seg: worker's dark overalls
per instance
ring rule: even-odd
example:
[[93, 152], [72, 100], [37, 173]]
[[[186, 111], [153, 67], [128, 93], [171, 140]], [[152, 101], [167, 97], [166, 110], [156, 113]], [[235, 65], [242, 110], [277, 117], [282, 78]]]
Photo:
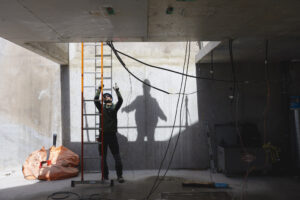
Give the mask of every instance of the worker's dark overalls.
[[[122, 96], [121, 95], [118, 89], [117, 88], [116, 93], [118, 97], [118, 101], [117, 104], [112, 104], [111, 106], [104, 104], [103, 107], [103, 165], [104, 163], [103, 170], [103, 177], [108, 180], [108, 175], [109, 173], [107, 163], [107, 151], [108, 147], [109, 147], [113, 156], [115, 160], [115, 164], [116, 172], [118, 177], [122, 177], [122, 164], [119, 150], [119, 146], [117, 138], [117, 113], [121, 106], [123, 102]], [[101, 113], [101, 102], [99, 101], [100, 91], [101, 90], [97, 90], [97, 92], [94, 98], [94, 102], [96, 106], [100, 113]], [[101, 146], [99, 143], [99, 153], [101, 157]], [[100, 142], [101, 140], [101, 130], [100, 132]], [[101, 122], [101, 118], [100, 116], [100, 120]]]

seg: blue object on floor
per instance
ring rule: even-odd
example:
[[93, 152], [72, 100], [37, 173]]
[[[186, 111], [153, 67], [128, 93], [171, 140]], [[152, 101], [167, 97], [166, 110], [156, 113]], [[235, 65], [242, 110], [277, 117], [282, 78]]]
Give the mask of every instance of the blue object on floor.
[[215, 188], [228, 188], [229, 187], [227, 183], [216, 183], [214, 184]]

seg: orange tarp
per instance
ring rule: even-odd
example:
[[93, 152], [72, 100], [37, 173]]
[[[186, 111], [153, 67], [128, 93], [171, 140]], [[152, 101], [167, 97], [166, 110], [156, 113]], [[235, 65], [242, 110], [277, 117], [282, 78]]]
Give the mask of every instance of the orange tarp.
[[77, 168], [79, 164], [79, 156], [67, 148], [62, 146], [58, 147], [52, 146], [49, 150], [49, 156], [48, 160], [49, 162], [42, 165], [41, 164], [42, 161], [46, 161], [47, 157], [47, 152], [43, 146], [40, 150], [35, 151], [29, 155], [24, 164], [22, 168], [23, 173], [25, 179], [30, 180], [36, 179], [43, 180], [56, 180], [68, 178], [73, 177], [78, 175], [79, 171]]

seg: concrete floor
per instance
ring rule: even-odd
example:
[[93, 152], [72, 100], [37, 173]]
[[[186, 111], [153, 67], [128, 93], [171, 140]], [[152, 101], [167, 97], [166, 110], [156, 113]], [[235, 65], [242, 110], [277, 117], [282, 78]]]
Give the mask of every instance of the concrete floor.
[[[116, 183], [114, 187], [94, 185], [78, 185], [74, 188], [70, 187], [71, 180], [79, 180], [81, 176], [71, 179], [50, 182], [42, 181], [30, 181], [24, 180], [22, 174], [18, 173], [0, 177], [0, 199], [7, 200], [14, 199], [19, 200], [29, 199], [34, 200], [45, 199], [54, 192], [63, 191], [69, 191], [78, 193], [82, 197], [86, 199], [92, 194], [98, 194], [91, 199], [98, 199], [105, 198], [121, 200], [125, 200], [143, 199], [148, 192], [153, 182], [156, 170], [140, 170], [138, 171], [125, 171], [124, 176], [127, 181], [123, 184]], [[182, 180], [189, 179], [203, 181], [210, 181], [211, 179], [209, 171], [187, 170], [170, 170], [166, 178], [151, 199], [161, 199], [161, 194], [174, 192], [179, 193], [190, 193], [197, 194], [200, 192], [217, 192], [224, 191], [229, 194], [229, 198], [217, 198], [209, 194], [204, 198], [191, 197], [187, 198], [171, 197], [166, 199], [203, 199], [207, 200], [214, 199], [241, 199], [241, 193], [244, 180], [240, 177], [227, 177], [222, 174], [212, 174], [213, 181], [218, 182], [225, 182], [230, 185], [230, 189], [184, 188], [181, 185]], [[279, 199], [300, 200], [300, 180], [295, 177], [259, 177], [249, 177], [245, 191], [244, 199], [250, 200], [269, 199], [275, 200]], [[94, 180], [99, 178], [100, 174], [86, 174], [86, 180]], [[111, 171], [111, 178], [115, 179], [115, 173]], [[77, 199], [75, 198], [66, 198], [69, 199]]]

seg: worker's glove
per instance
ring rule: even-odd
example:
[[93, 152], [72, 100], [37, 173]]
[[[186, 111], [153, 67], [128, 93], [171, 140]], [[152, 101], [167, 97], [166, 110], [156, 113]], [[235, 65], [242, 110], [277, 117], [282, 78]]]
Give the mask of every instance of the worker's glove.
[[115, 91], [119, 91], [119, 88], [116, 82], [115, 85], [113, 88]]
[[[98, 88], [99, 91], [103, 90], [102, 89], [101, 84]], [[104, 88], [104, 85], [103, 86]]]

